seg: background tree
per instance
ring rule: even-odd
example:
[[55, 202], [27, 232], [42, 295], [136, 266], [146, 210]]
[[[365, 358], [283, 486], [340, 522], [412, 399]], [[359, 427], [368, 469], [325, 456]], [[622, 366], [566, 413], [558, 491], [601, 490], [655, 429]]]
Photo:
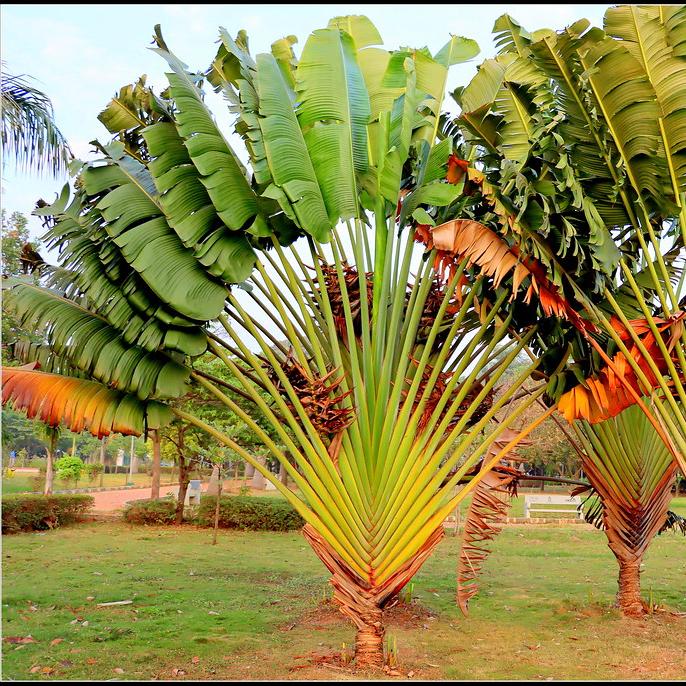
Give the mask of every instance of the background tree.
[[[0, 242], [2, 254], [2, 269], [3, 289], [7, 278], [23, 276], [34, 283], [38, 283], [39, 271], [32, 270], [28, 262], [21, 259], [26, 256], [25, 245], [35, 252], [35, 244], [29, 243], [28, 219], [22, 214], [14, 211], [9, 217], [4, 208], [0, 212]], [[39, 342], [39, 336], [32, 332], [20, 331], [15, 318], [3, 307], [2, 326], [2, 358], [3, 364], [11, 364], [12, 356], [7, 347], [22, 337], [35, 342]]]
[[[180, 524], [183, 520], [185, 496], [193, 469], [202, 463], [209, 464], [209, 455], [216, 440], [203, 430], [183, 420], [175, 420], [161, 431], [165, 455], [176, 461], [179, 467], [179, 490], [177, 498], [176, 523]], [[175, 404], [177, 408], [193, 415], [207, 424], [231, 437], [237, 444], [260, 460], [262, 443], [259, 438], [236, 413], [226, 411], [226, 406], [205, 388], [200, 386]], [[245, 413], [254, 416], [254, 404], [225, 365], [215, 358], [207, 356], [194, 362], [197, 374], [216, 383]], [[254, 419], [263, 432], [276, 442], [280, 441], [276, 429], [261, 415]], [[244, 460], [239, 454], [227, 447], [222, 450], [223, 459]], [[269, 397], [256, 387], [255, 392], [259, 393], [265, 402]]]
[[[667, 507], [677, 462], [684, 469], [686, 453], [684, 411], [684, 303], [686, 215], [684, 209], [686, 142], [683, 125], [686, 108], [686, 62], [682, 47], [686, 23], [686, 7], [619, 7], [606, 11], [604, 32], [581, 20], [557, 33], [549, 31], [528, 32], [506, 14], [493, 26], [501, 54], [483, 63], [472, 83], [454, 93], [463, 111], [451, 131], [461, 131], [465, 154], [480, 162], [480, 171], [468, 171], [481, 219], [500, 233], [483, 226], [481, 240], [521, 261], [519, 279], [515, 270], [512, 282], [515, 291], [527, 270], [532, 281], [521, 302], [514, 302], [514, 318], [530, 318], [533, 292], [538, 293], [545, 318], [532, 347], [542, 356], [542, 370], [549, 375], [548, 404], [556, 403], [568, 421], [585, 420], [579, 428], [585, 438], [584, 470], [601, 497], [607, 536], [620, 564], [620, 602], [627, 615], [643, 612], [638, 594], [638, 566], [634, 564], [667, 518]], [[459, 255], [470, 247], [458, 237], [451, 246], [437, 239], [436, 246]], [[650, 431], [626, 408], [637, 403], [650, 423]], [[624, 412], [635, 422], [629, 435], [615, 426], [628, 427]], [[668, 458], [652, 442], [661, 439]], [[490, 268], [482, 257], [475, 258], [480, 268]]]
[[65, 138], [56, 126], [52, 104], [48, 96], [29, 82], [26, 75], [11, 75], [6, 70], [3, 61], [0, 73], [0, 115], [2, 126], [0, 137], [4, 160], [13, 159], [19, 169], [41, 171], [47, 167], [55, 176], [66, 170], [69, 160], [73, 157]]
[[3, 408], [2, 415], [2, 435], [3, 461], [7, 460], [8, 453], [12, 450], [18, 451], [24, 448], [29, 456], [45, 454], [46, 446], [37, 423], [27, 419], [23, 413], [14, 411], [9, 408]]
[[43, 437], [47, 444], [46, 453], [46, 471], [44, 491], [44, 495], [48, 496], [53, 494], [55, 470], [54, 463], [57, 443], [61, 432], [59, 426], [51, 426], [46, 423], [41, 423], [41, 432]]
[[2, 255], [2, 272], [4, 277], [9, 276], [15, 276], [25, 272], [22, 266], [21, 260], [22, 248], [29, 241], [28, 218], [19, 212], [14, 212], [8, 216], [4, 208], [0, 211], [1, 221]]

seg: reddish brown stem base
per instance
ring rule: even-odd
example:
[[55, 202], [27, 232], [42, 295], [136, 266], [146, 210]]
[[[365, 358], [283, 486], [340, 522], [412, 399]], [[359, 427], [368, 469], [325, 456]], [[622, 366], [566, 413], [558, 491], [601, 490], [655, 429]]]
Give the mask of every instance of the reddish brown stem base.
[[435, 530], [415, 556], [408, 561], [395, 573], [383, 583], [375, 586], [360, 578], [331, 548], [312, 526], [306, 525], [302, 531], [317, 555], [332, 573], [331, 583], [334, 589], [334, 599], [339, 605], [340, 611], [354, 623], [357, 629], [355, 648], [355, 666], [359, 669], [381, 669], [384, 664], [383, 638], [384, 640], [383, 608], [392, 604], [393, 600], [426, 560], [444, 535], [442, 526]]
[[646, 608], [641, 598], [640, 589], [640, 559], [628, 561], [619, 560], [620, 572], [619, 570], [618, 584], [617, 605], [626, 617], [643, 617], [647, 612]]

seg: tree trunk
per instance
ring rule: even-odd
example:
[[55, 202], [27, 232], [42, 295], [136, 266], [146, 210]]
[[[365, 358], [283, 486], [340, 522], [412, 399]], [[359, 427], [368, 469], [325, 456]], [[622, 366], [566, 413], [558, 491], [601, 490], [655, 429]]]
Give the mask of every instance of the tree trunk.
[[281, 483], [287, 486], [288, 484], [288, 474], [285, 467], [283, 463], [279, 463], [279, 479]]
[[220, 506], [220, 501], [222, 489], [222, 482], [220, 477], [218, 482], [218, 486], [216, 496], [215, 512], [214, 523], [214, 529], [212, 545], [217, 545], [217, 536], [219, 524]]
[[53, 494], [54, 472], [54, 466], [53, 464], [56, 441], [51, 438], [47, 450], [46, 474], [44, 491], [44, 495], [48, 496]]
[[179, 486], [175, 516], [175, 522], [178, 526], [183, 523], [184, 510], [185, 504], [185, 499], [189, 483], [189, 470], [186, 463], [185, 457], [180, 453], [178, 457], [179, 463]]
[[646, 609], [641, 599], [640, 588], [640, 568], [641, 558], [629, 560], [617, 558], [620, 566], [618, 581], [619, 589], [617, 595], [617, 604], [624, 616], [631, 617], [638, 617], [646, 614]]
[[384, 664], [383, 640], [385, 631], [383, 623], [383, 608], [391, 606], [401, 590], [411, 579], [439, 543], [444, 534], [443, 527], [439, 527], [432, 533], [419, 551], [385, 582], [378, 586], [372, 586], [356, 574], [330, 547], [308, 523], [303, 529], [303, 533], [317, 555], [332, 574], [330, 581], [334, 589], [334, 600], [338, 603], [341, 613], [353, 621], [357, 630], [355, 642], [355, 664], [358, 669], [380, 669]]
[[150, 430], [153, 446], [152, 474], [151, 483], [151, 498], [155, 499], [160, 497], [160, 476], [161, 462], [160, 439], [158, 430]]
[[246, 463], [245, 462], [244, 478], [247, 479], [252, 479], [253, 476], [255, 472], [255, 468], [252, 464]]
[[106, 440], [104, 437], [101, 439], [100, 450], [100, 464], [102, 468], [100, 472], [100, 477], [99, 484], [102, 488], [104, 480], [105, 462], [105, 446]]
[[178, 442], [177, 446], [178, 452], [179, 474], [179, 489], [177, 499], [177, 503], [175, 515], [175, 522], [178, 526], [183, 523], [183, 519], [186, 493], [188, 488], [190, 477], [189, 471], [189, 466], [186, 461], [184, 453], [185, 446], [184, 439], [185, 429], [180, 428], [178, 432]]
[[48, 460], [45, 466], [45, 488], [43, 491], [43, 495], [52, 495], [52, 486], [55, 479], [55, 470], [53, 466], [53, 454], [52, 450], [48, 447]]
[[355, 641], [355, 660], [357, 668], [383, 668], [384, 660], [383, 640], [385, 632], [383, 624], [383, 611], [379, 608], [371, 605], [365, 613], [359, 615], [359, 623], [356, 622], [357, 630]]

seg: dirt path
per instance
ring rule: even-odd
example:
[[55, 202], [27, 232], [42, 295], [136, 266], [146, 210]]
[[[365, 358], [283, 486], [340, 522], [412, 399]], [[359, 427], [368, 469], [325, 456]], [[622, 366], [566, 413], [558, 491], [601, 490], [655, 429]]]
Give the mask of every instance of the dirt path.
[[[122, 509], [127, 502], [134, 500], [139, 500], [149, 498], [151, 492], [149, 487], [145, 488], [139, 488], [105, 491], [94, 492], [90, 494], [96, 500], [92, 511], [99, 512], [110, 512]], [[160, 486], [160, 498], [171, 493], [176, 494], [178, 491], [178, 485]], [[202, 491], [207, 491], [207, 483], [202, 483]]]

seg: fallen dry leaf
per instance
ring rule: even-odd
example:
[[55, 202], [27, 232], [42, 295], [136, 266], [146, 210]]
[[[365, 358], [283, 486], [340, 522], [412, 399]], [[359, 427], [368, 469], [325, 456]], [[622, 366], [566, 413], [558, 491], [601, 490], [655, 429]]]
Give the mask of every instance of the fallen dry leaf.
[[200, 660], [199, 656], [194, 656], [192, 659], [192, 663], [194, 664], [198, 664], [200, 661]]
[[32, 636], [29, 635], [25, 637], [15, 636], [3, 637], [3, 641], [14, 644], [23, 644], [38, 643]]
[[31, 673], [36, 673], [40, 671], [41, 670], [41, 666], [37, 665], [33, 666], [32, 666], [29, 671]]
[[97, 664], [97, 660], [93, 658], [87, 658], [86, 660], [86, 664], [90, 665], [94, 665]]
[[124, 670], [122, 668], [118, 667], [116, 669], [115, 667], [113, 671], [118, 674], [123, 674], [124, 672]]
[[55, 638], [50, 642], [50, 646], [54, 646], [59, 644], [60, 643], [65, 639], [61, 638]]
[[52, 667], [44, 666], [46, 667], [42, 667], [41, 672], [42, 673], [47, 674], [51, 674], [56, 670]]

